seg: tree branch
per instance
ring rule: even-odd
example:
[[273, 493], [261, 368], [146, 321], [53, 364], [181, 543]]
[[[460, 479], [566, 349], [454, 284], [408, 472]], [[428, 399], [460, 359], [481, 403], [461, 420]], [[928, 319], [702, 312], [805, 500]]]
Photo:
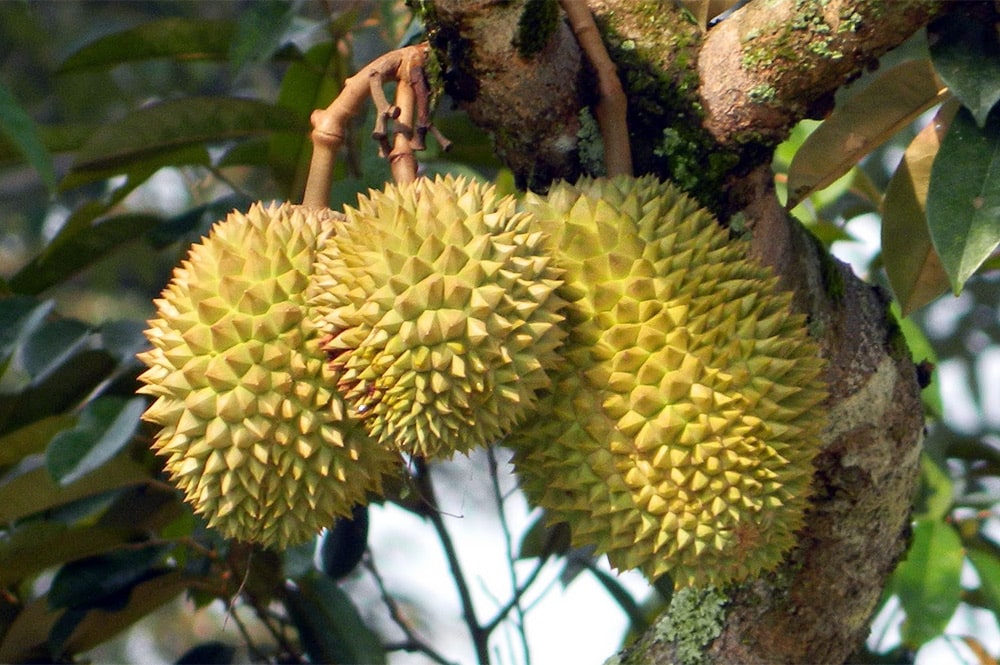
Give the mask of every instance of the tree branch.
[[877, 65], [877, 58], [910, 37], [944, 9], [945, 2], [922, 0], [895, 0], [891, 2], [871, 2], [859, 0], [830, 0], [826, 1], [778, 0], [765, 3], [751, 1], [708, 33], [698, 59], [699, 90], [705, 111], [704, 126], [720, 144], [763, 142], [773, 145], [783, 140], [794, 125], [803, 118], [822, 118], [833, 108], [833, 92], [868, 68]]

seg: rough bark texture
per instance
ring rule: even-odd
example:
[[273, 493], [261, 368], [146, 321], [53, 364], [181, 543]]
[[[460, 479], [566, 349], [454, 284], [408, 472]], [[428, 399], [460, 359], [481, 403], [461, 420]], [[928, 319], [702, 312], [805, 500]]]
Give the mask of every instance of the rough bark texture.
[[442, 57], [447, 91], [456, 100], [461, 102], [475, 123], [493, 134], [497, 153], [517, 175], [520, 185], [551, 182], [555, 178], [575, 176], [580, 172], [575, 153], [581, 105], [578, 81], [581, 69], [581, 56], [572, 32], [564, 22], [556, 20], [549, 26], [536, 26], [533, 19], [522, 29], [523, 3], [507, 3], [494, 0], [463, 0], [459, 2], [435, 2], [428, 22], [432, 28], [431, 41]]
[[[885, 580], [908, 545], [910, 504], [917, 477], [923, 421], [916, 374], [881, 291], [859, 281], [847, 267], [834, 260], [781, 208], [774, 194], [769, 166], [771, 149], [797, 121], [829, 107], [833, 92], [943, 11], [946, 5], [920, 0], [754, 0], [703, 35], [670, 1], [590, 0], [628, 92], [637, 170], [673, 178], [726, 220], [739, 213], [751, 232], [754, 253], [780, 275], [785, 287], [795, 292], [795, 306], [809, 314], [810, 327], [828, 360], [829, 424], [816, 466], [814, 503], [798, 546], [777, 572], [723, 593], [721, 622], [694, 659], [682, 633], [686, 618], [679, 605], [620, 657], [622, 662], [785, 663], [844, 662], [861, 644]], [[433, 43], [446, 61], [446, 84], [479, 123], [494, 132], [499, 150], [522, 182], [544, 187], [545, 178], [576, 176], [580, 171], [579, 111], [589, 101], [587, 73], [561, 25], [550, 30], [543, 46], [531, 54], [519, 52], [522, 12], [541, 3], [437, 0], [427, 22], [436, 31]]]
[[834, 0], [825, 3], [812, 0], [779, 0], [771, 2], [752, 2], [708, 33], [698, 64], [708, 130], [721, 144], [783, 140], [789, 127], [803, 117], [822, 117], [833, 106], [833, 93], [888, 50], [902, 42], [924, 25], [940, 3], [936, 1]]

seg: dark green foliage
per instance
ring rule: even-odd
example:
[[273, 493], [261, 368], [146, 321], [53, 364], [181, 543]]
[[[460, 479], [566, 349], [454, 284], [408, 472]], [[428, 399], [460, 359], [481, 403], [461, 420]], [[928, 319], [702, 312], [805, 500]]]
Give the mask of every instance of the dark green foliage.
[[352, 519], [340, 519], [323, 536], [320, 545], [320, 569], [333, 580], [338, 580], [350, 574], [360, 562], [367, 546], [369, 519], [367, 506], [355, 506]]
[[350, 598], [327, 576], [314, 572], [299, 579], [288, 587], [286, 597], [287, 606], [299, 629], [303, 644], [312, 661], [318, 663], [370, 663], [374, 665], [385, 662], [386, 656], [379, 638], [363, 622]]

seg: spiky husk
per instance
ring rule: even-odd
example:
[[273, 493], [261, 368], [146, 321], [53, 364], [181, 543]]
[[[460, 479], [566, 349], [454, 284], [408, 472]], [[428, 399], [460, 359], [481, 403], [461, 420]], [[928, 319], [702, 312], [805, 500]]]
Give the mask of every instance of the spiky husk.
[[331, 231], [315, 211], [287, 204], [265, 208], [257, 203], [245, 214], [234, 211], [191, 250], [156, 303], [157, 313], [146, 333], [153, 347], [138, 356], [149, 368], [140, 376], [143, 393], [157, 397], [143, 417], [162, 426], [152, 447], [166, 459], [165, 467], [191, 504], [227, 537], [281, 547], [305, 541], [340, 516], [350, 516], [354, 505], [381, 491], [382, 476], [398, 465], [398, 456], [373, 443], [336, 394], [314, 322], [309, 315], [304, 295], [317, 249]]
[[538, 408], [538, 416], [508, 438], [523, 488], [532, 502], [547, 509], [552, 520], [568, 522], [575, 545], [595, 545], [617, 569], [640, 569], [651, 579], [669, 572], [677, 585], [725, 584], [774, 568], [795, 541], [795, 531], [802, 525], [823, 416], [818, 406], [825, 396], [817, 347], [807, 335], [804, 317], [790, 312], [790, 295], [776, 289], [776, 279], [769, 270], [746, 258], [748, 243], [729, 238], [713, 217], [671, 185], [649, 178], [623, 178], [556, 185], [547, 197], [529, 196], [526, 204], [554, 239], [566, 283], [558, 293], [572, 303], [565, 312], [572, 327], [563, 354], [567, 364]]
[[494, 441], [510, 430], [534, 405], [537, 391], [550, 387], [549, 370], [558, 362], [556, 351], [564, 335], [560, 326], [563, 301], [553, 293], [562, 280], [546, 247], [546, 238], [535, 227], [531, 216], [517, 211], [514, 198], [498, 196], [493, 186], [461, 178], [446, 177], [389, 187], [360, 198], [358, 208], [346, 208], [347, 222], [319, 254], [310, 297], [328, 336], [327, 349], [341, 392], [379, 441], [409, 454], [448, 457]]

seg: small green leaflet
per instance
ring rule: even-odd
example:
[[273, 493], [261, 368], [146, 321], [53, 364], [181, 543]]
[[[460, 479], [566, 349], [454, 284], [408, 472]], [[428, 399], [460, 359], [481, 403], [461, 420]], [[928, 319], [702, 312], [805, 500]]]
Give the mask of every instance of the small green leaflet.
[[961, 598], [961, 577], [964, 555], [961, 541], [957, 532], [949, 524], [937, 519], [917, 520], [913, 533], [913, 540], [906, 558], [899, 566], [893, 575], [893, 589], [898, 596], [907, 617], [902, 628], [904, 644], [914, 649], [942, 634], [958, 606]]

